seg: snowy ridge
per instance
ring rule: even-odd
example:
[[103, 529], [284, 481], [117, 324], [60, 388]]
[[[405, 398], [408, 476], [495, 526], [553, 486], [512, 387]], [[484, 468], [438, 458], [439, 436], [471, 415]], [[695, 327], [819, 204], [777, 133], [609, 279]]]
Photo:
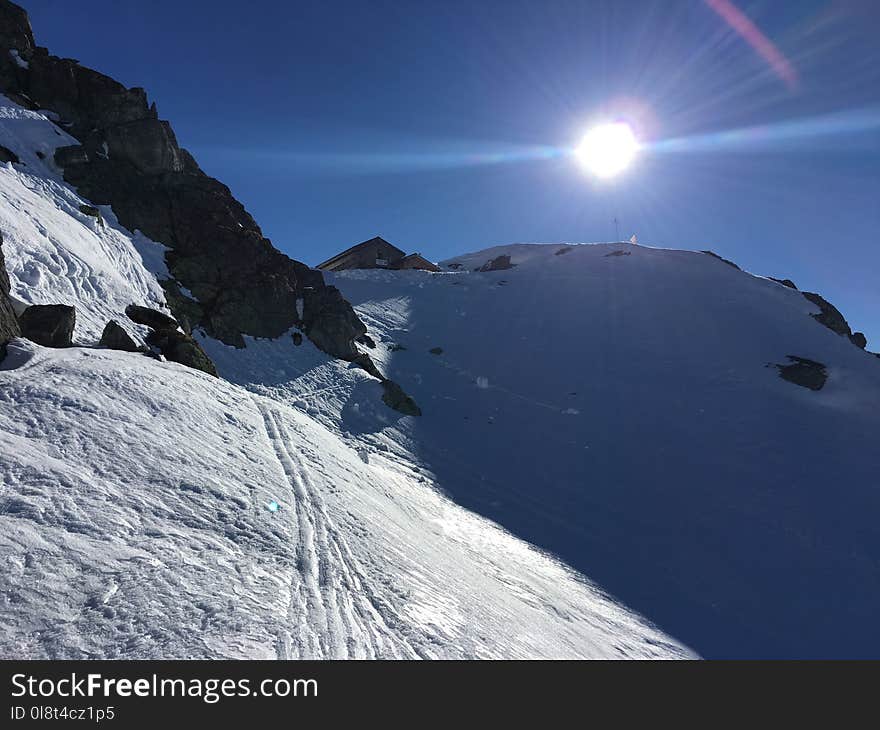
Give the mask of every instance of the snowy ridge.
[[76, 342], [95, 343], [108, 319], [115, 319], [125, 326], [130, 324], [124, 314], [125, 306], [134, 303], [165, 309], [165, 297], [156, 277], [169, 278], [164, 262], [164, 247], [137, 233], [133, 234], [121, 227], [108, 206], [101, 206], [101, 220], [82, 211], [79, 206], [88, 204], [62, 178], [52, 159], [56, 147], [79, 144], [43, 114], [26, 110], [0, 95], [0, 144], [13, 151], [23, 163], [0, 165], [0, 227], [4, 240], [4, 251], [14, 297], [26, 304], [69, 304], [77, 307]]

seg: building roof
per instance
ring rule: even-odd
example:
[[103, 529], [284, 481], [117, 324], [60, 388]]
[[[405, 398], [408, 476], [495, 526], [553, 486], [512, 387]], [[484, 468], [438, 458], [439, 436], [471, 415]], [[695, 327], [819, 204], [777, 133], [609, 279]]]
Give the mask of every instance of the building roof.
[[325, 261], [317, 265], [317, 269], [323, 269], [335, 263], [339, 260], [350, 254], [360, 247], [372, 244], [380, 244], [388, 247], [399, 254], [398, 258], [402, 258], [406, 255], [404, 251], [391, 244], [381, 237], [377, 236], [355, 245], [347, 249]]

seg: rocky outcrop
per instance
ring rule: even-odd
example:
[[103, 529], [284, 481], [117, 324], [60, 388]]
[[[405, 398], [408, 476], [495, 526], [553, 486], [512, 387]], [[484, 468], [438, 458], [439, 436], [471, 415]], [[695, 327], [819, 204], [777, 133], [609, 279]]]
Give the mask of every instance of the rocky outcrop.
[[140, 352], [146, 349], [138, 344], [119, 323], [114, 320], [110, 320], [105, 327], [100, 338], [99, 345], [106, 347], [110, 349], [131, 352]]
[[75, 326], [76, 315], [74, 307], [66, 305], [58, 304], [54, 305], [33, 305], [26, 308], [19, 319], [22, 336], [36, 343], [47, 347], [60, 348], [73, 346], [72, 338]]
[[789, 279], [781, 279], [773, 277], [768, 277], [772, 280], [785, 286], [790, 289], [797, 290], [797, 287], [793, 281]]
[[792, 355], [788, 355], [790, 364], [776, 366], [779, 371], [780, 377], [787, 381], [814, 391], [820, 391], [827, 381], [827, 370], [824, 364], [810, 359]]
[[820, 308], [820, 313], [810, 315], [817, 321], [837, 334], [845, 336], [855, 345], [864, 350], [868, 341], [862, 332], [853, 332], [845, 318], [839, 310], [818, 294], [810, 292], [803, 292], [803, 296]]
[[[174, 280], [164, 283], [170, 307], [188, 330], [198, 327], [227, 344], [244, 347], [244, 335], [276, 339], [295, 325], [326, 353], [349, 360], [358, 354], [353, 341], [367, 330], [337, 289], [326, 286], [321, 273], [278, 252], [226, 186], [205, 174], [188, 152], [180, 147], [169, 123], [161, 119], [142, 88], [129, 88], [71, 59], [58, 58], [35, 44], [25, 11], [7, 0], [0, 0], [0, 89], [22, 103], [58, 113], [61, 125], [81, 144], [56, 150], [55, 160], [70, 183], [95, 205], [110, 205], [121, 224], [171, 248], [165, 259]], [[180, 286], [189, 290], [194, 298], [180, 296]]]
[[722, 257], [714, 252], [710, 250], [704, 250], [700, 252], [713, 257], [737, 270], [741, 270], [739, 266], [733, 262], [727, 259]]
[[6, 344], [10, 339], [20, 336], [21, 332], [19, 323], [10, 297], [10, 282], [6, 268], [2, 247], [3, 241], [1, 232], [0, 235], [0, 361], [4, 360], [6, 353]]
[[510, 255], [502, 254], [488, 261], [484, 264], [476, 269], [477, 272], [487, 272], [511, 269], [516, 265], [511, 263], [511, 259]]
[[129, 305], [126, 309], [126, 314], [132, 321], [152, 329], [146, 338], [146, 343], [160, 353], [168, 360], [205, 372], [216, 377], [218, 376], [216, 367], [195, 339], [189, 334], [179, 331], [177, 321], [162, 312], [137, 305]]
[[421, 416], [421, 411], [413, 399], [405, 393], [401, 387], [391, 380], [385, 379], [383, 382], [383, 393], [382, 400], [392, 409], [399, 412], [404, 415], [417, 416]]

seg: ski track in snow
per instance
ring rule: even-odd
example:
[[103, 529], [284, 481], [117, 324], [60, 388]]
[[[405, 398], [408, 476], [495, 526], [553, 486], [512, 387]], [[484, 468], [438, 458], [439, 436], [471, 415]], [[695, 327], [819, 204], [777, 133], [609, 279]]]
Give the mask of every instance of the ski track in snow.
[[[363, 574], [344, 539], [333, 526], [304, 462], [297, 458], [280, 414], [254, 398], [264, 420], [266, 433], [289, 484], [297, 538], [297, 566], [300, 573], [293, 573], [288, 611], [289, 625], [297, 627], [297, 642], [292, 642], [288, 632], [279, 639], [279, 658], [325, 657], [333, 659], [356, 658], [374, 658], [389, 655], [417, 656], [416, 652], [394, 636], [385, 623], [381, 614], [370, 601]], [[301, 647], [296, 654], [294, 646]]]

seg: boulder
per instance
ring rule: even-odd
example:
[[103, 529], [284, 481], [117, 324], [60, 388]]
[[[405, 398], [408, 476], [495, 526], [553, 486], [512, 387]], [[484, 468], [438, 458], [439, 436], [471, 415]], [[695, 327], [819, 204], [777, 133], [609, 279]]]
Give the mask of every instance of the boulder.
[[75, 308], [67, 305], [33, 305], [25, 309], [19, 320], [22, 336], [40, 345], [57, 348], [70, 347], [75, 326]]
[[137, 343], [119, 323], [114, 320], [110, 320], [105, 327], [100, 338], [99, 344], [110, 349], [131, 352], [139, 352], [145, 349]]
[[142, 306], [132, 304], [126, 307], [125, 314], [134, 322], [151, 328], [157, 330], [176, 330], [179, 326], [177, 321], [173, 318], [159, 311]]
[[430, 354], [439, 355], [443, 354], [444, 350], [440, 347], [434, 347], [428, 350]]
[[788, 355], [787, 358], [792, 362], [789, 364], [776, 366], [779, 370], [780, 377], [787, 381], [814, 391], [821, 390], [827, 379], [826, 365], [816, 361], [798, 356]]
[[516, 265], [511, 263], [511, 257], [506, 254], [502, 254], [488, 261], [484, 264], [476, 269], [477, 272], [486, 272], [511, 269]]
[[292, 339], [295, 346], [300, 346], [303, 341], [303, 335], [299, 332], [294, 332], [292, 335]]
[[214, 364], [193, 337], [175, 329], [162, 329], [151, 331], [147, 336], [146, 341], [149, 345], [156, 348], [166, 359], [204, 372], [217, 377], [218, 373]]
[[3, 240], [0, 232], [0, 361], [6, 356], [6, 344], [10, 339], [20, 336], [21, 330], [12, 302], [9, 296], [10, 290], [10, 282], [6, 268], [2, 247]]

